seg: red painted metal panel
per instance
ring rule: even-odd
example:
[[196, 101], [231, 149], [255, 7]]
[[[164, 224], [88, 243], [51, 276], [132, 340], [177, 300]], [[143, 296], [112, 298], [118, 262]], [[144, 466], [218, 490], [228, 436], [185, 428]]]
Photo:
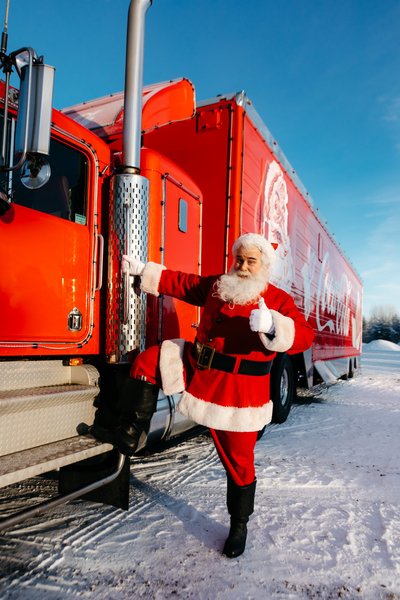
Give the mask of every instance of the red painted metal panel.
[[224, 271], [226, 258], [225, 251], [227, 226], [227, 209], [230, 202], [229, 194], [230, 184], [230, 154], [231, 114], [230, 103], [225, 105], [198, 109], [196, 118], [179, 123], [175, 123], [149, 133], [144, 136], [144, 142], [146, 146], [153, 148], [169, 157], [185, 171], [196, 183], [203, 193], [203, 222], [202, 271], [205, 275]]
[[[100, 169], [104, 169], [110, 159], [110, 151], [104, 142], [82, 127], [54, 110], [53, 121], [58, 130], [57, 138], [60, 143], [75, 148], [86, 156], [88, 173], [85, 187], [86, 195], [85, 225], [14, 203], [0, 219], [0, 356], [30, 356], [66, 354], [94, 354], [99, 352], [100, 313], [99, 300], [100, 292], [93, 291], [100, 266], [94, 263], [99, 258], [95, 253], [97, 244], [96, 233], [101, 233], [101, 207], [102, 187], [96, 171], [96, 158]], [[78, 331], [69, 331], [68, 316], [75, 307], [82, 313], [82, 328]], [[90, 148], [80, 141], [86, 138], [90, 140]]]
[[215, 273], [225, 269], [225, 257], [238, 234], [250, 231], [258, 231], [278, 245], [277, 254], [278, 258], [274, 281], [293, 295], [297, 304], [315, 328], [314, 360], [325, 360], [360, 354], [361, 344], [361, 315], [362, 285], [357, 275], [318, 218], [308, 202], [284, 168], [258, 129], [235, 99], [222, 99], [198, 108], [196, 119], [183, 123], [176, 123], [145, 135], [146, 144], [170, 156], [185, 169], [198, 184], [204, 195], [203, 243], [202, 260], [204, 273]]
[[[149, 225], [149, 260], [163, 264], [172, 269], [179, 269], [194, 273], [200, 273], [201, 192], [196, 185], [180, 167], [164, 156], [151, 150], [145, 149], [142, 154], [142, 174], [150, 180]], [[148, 306], [146, 344], [150, 345], [165, 339], [178, 338], [193, 339], [196, 330], [191, 326], [198, 321], [198, 309], [183, 302], [167, 297], [160, 299], [148, 295]], [[187, 205], [187, 231], [180, 231], [179, 226], [179, 203], [182, 199]], [[160, 322], [160, 302], [162, 318]]]
[[[1, 275], [0, 292], [1, 314], [0, 341], [23, 342], [68, 342], [84, 339], [88, 333], [89, 321], [88, 311], [89, 249], [90, 242], [88, 228], [23, 206], [13, 205], [6, 215], [0, 219], [1, 239]], [[77, 306], [85, 317], [82, 332], [68, 332], [68, 313]]]
[[278, 243], [277, 256], [278, 260], [273, 279], [275, 283], [293, 295], [297, 304], [314, 327], [316, 335], [313, 347], [313, 360], [324, 360], [359, 355], [361, 348], [361, 311], [362, 285], [357, 275], [305, 199], [249, 119], [246, 117], [244, 135], [244, 163], [242, 221], [242, 230], [262, 233], [269, 241]]

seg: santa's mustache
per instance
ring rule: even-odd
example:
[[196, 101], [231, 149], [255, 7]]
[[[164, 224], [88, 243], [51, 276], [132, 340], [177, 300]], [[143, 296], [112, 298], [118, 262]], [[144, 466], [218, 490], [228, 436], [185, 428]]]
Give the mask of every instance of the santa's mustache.
[[233, 269], [228, 273], [220, 277], [215, 284], [215, 294], [223, 300], [230, 303], [242, 305], [251, 304], [257, 300], [266, 287], [268, 282], [268, 271], [265, 267], [256, 273], [252, 273], [247, 271], [237, 271]]

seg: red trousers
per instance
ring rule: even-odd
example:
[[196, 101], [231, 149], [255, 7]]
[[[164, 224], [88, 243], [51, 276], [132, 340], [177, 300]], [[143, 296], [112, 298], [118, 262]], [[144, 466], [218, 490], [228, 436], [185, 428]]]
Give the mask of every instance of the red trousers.
[[[257, 432], [235, 432], [209, 429], [220, 459], [227, 473], [236, 484], [242, 486], [251, 484], [255, 479], [254, 454], [254, 450], [257, 439]], [[159, 364], [160, 346], [153, 346], [138, 355], [131, 367], [130, 376], [137, 379], [143, 378], [161, 388], [162, 386]], [[184, 375], [186, 384], [190, 381], [191, 373], [190, 364], [184, 364]]]

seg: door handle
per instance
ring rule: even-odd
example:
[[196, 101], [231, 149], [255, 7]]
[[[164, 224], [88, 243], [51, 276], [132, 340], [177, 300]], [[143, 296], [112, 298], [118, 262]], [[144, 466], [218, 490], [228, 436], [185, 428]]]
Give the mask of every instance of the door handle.
[[95, 285], [94, 292], [100, 291], [103, 281], [103, 269], [104, 247], [104, 237], [100, 234], [96, 234], [96, 246], [95, 250], [96, 262], [95, 281]]

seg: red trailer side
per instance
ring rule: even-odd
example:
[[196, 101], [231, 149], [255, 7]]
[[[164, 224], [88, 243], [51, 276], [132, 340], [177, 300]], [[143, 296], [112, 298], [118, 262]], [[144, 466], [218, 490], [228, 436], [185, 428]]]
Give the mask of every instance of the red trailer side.
[[298, 306], [314, 326], [316, 336], [311, 359], [307, 358], [308, 367], [313, 364], [324, 379], [345, 375], [359, 363], [348, 360], [360, 356], [362, 319], [361, 310], [362, 284], [357, 274], [318, 217], [311, 200], [290, 164], [245, 95], [243, 93], [199, 104], [195, 118], [169, 125], [145, 134], [144, 144], [166, 154], [182, 167], [198, 184], [203, 193], [203, 247], [202, 256], [203, 274], [214, 273], [229, 268], [229, 250], [235, 238], [243, 232], [256, 231], [278, 245], [278, 259], [273, 281], [293, 295]]

